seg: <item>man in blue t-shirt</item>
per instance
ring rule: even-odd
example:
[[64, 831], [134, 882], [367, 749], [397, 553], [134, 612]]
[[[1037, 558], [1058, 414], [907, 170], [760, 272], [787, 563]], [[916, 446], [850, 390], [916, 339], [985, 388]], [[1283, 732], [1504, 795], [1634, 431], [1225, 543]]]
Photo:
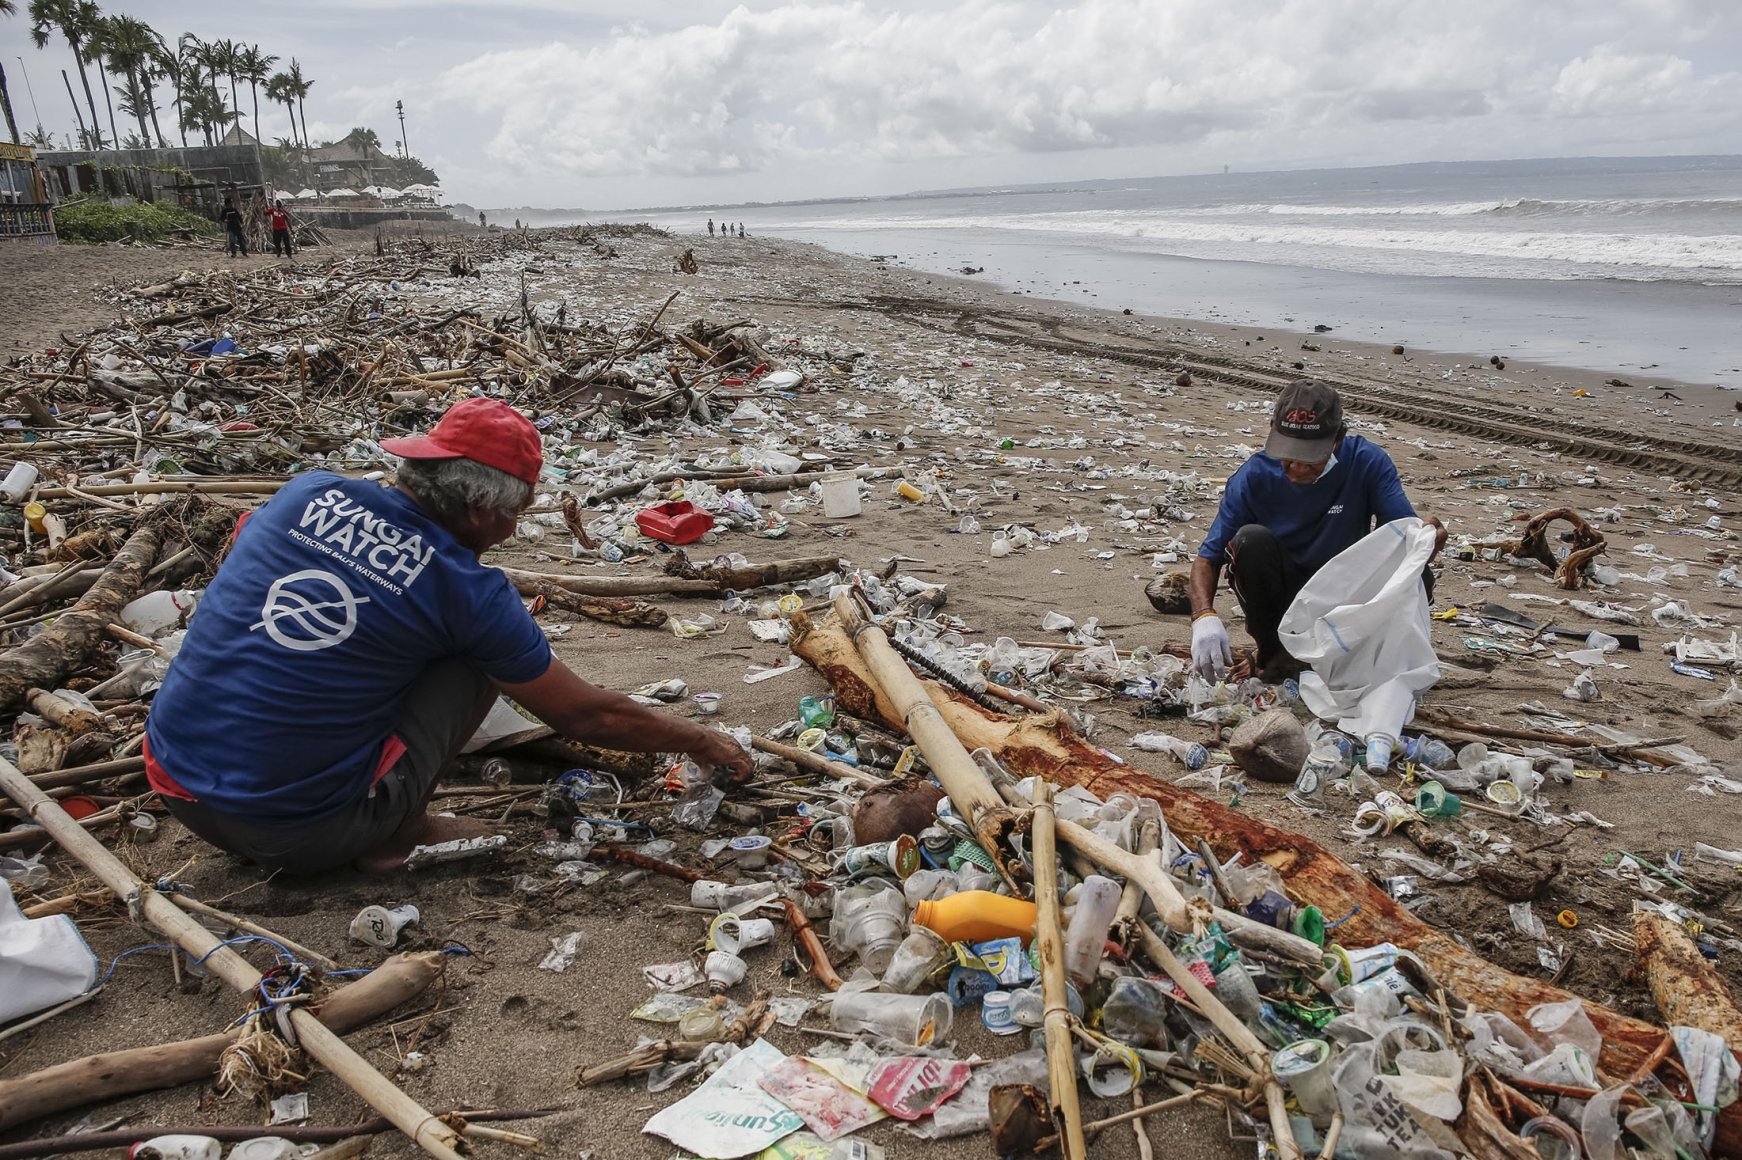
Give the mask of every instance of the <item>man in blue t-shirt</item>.
[[[1277, 632], [1284, 613], [1313, 572], [1381, 524], [1415, 515], [1390, 458], [1382, 449], [1360, 437], [1348, 435], [1336, 389], [1315, 379], [1300, 379], [1286, 386], [1277, 400], [1266, 445], [1230, 476], [1216, 517], [1192, 564], [1188, 586], [1192, 615], [1192, 663], [1206, 679], [1255, 675], [1274, 683], [1300, 672], [1303, 666], [1283, 650]], [[1254, 655], [1232, 656], [1228, 632], [1212, 603], [1223, 566], [1257, 649]], [[1435, 552], [1444, 545], [1447, 533], [1436, 517], [1423, 521], [1439, 529]]]
[[703, 768], [739, 781], [752, 771], [748, 757], [729, 736], [651, 709], [582, 680], [558, 659], [503, 573], [480, 563], [480, 554], [511, 537], [542, 469], [540, 437], [531, 423], [503, 402], [469, 398], [454, 405], [426, 437], [382, 441], [383, 448], [404, 458], [395, 487], [318, 471], [296, 477], [247, 519], [203, 599], [147, 719], [145, 756], [148, 779], [173, 814], [199, 837], [270, 868], [307, 873], [349, 864], [381, 873], [396, 868], [413, 847], [488, 832], [469, 820], [431, 816], [426, 809], [439, 776], [449, 770], [501, 691], [567, 737], [627, 751], [688, 753]]

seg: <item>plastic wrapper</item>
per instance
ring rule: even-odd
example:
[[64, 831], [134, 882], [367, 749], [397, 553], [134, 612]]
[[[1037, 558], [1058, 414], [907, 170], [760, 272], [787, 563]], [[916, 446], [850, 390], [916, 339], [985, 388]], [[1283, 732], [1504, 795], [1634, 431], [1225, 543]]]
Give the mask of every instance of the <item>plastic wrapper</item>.
[[757, 1081], [787, 1057], [763, 1039], [759, 1039], [727, 1061], [695, 1092], [652, 1116], [643, 1129], [699, 1156], [728, 1160], [761, 1152], [785, 1136], [804, 1127], [803, 1119], [759, 1086]]

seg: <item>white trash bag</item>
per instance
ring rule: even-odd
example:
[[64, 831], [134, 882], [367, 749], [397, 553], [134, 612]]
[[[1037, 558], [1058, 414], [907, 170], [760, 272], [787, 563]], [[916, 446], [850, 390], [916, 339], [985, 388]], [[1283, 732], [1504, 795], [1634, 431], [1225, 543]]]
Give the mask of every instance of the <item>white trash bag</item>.
[[1279, 627], [1280, 642], [1291, 655], [1312, 668], [1298, 680], [1302, 700], [1321, 719], [1334, 722], [1341, 731], [1367, 741], [1370, 767], [1384, 767], [1403, 729], [1413, 716], [1417, 697], [1438, 681], [1439, 668], [1432, 643], [1428, 603], [1421, 575], [1434, 549], [1437, 530], [1414, 517], [1383, 525], [1324, 565], [1305, 585], [1286, 612]]
[[99, 964], [69, 916], [59, 915], [36, 919], [25, 918], [12, 895], [10, 883], [0, 879], [0, 1024], [35, 1013], [84, 994], [96, 984]]

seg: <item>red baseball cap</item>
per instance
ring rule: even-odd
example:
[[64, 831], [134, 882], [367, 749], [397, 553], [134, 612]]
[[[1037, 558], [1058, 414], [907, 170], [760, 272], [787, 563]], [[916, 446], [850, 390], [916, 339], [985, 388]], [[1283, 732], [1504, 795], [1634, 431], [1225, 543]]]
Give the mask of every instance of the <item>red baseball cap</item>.
[[542, 447], [539, 432], [529, 420], [502, 401], [480, 398], [468, 398], [454, 404], [427, 435], [383, 440], [380, 447], [393, 454], [412, 459], [439, 459], [466, 458], [495, 468], [535, 486], [542, 466]]

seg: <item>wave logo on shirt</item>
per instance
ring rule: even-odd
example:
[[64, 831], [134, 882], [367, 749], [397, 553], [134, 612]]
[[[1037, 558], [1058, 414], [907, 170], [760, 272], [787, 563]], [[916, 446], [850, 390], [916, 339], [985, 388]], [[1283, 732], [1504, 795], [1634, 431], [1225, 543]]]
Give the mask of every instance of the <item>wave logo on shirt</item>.
[[250, 630], [264, 628], [268, 636], [279, 645], [297, 651], [316, 651], [341, 644], [353, 634], [357, 626], [359, 606], [369, 602], [369, 598], [356, 596], [337, 574], [320, 569], [306, 569], [282, 577], [270, 586], [262, 610], [262, 620], [251, 626]]

